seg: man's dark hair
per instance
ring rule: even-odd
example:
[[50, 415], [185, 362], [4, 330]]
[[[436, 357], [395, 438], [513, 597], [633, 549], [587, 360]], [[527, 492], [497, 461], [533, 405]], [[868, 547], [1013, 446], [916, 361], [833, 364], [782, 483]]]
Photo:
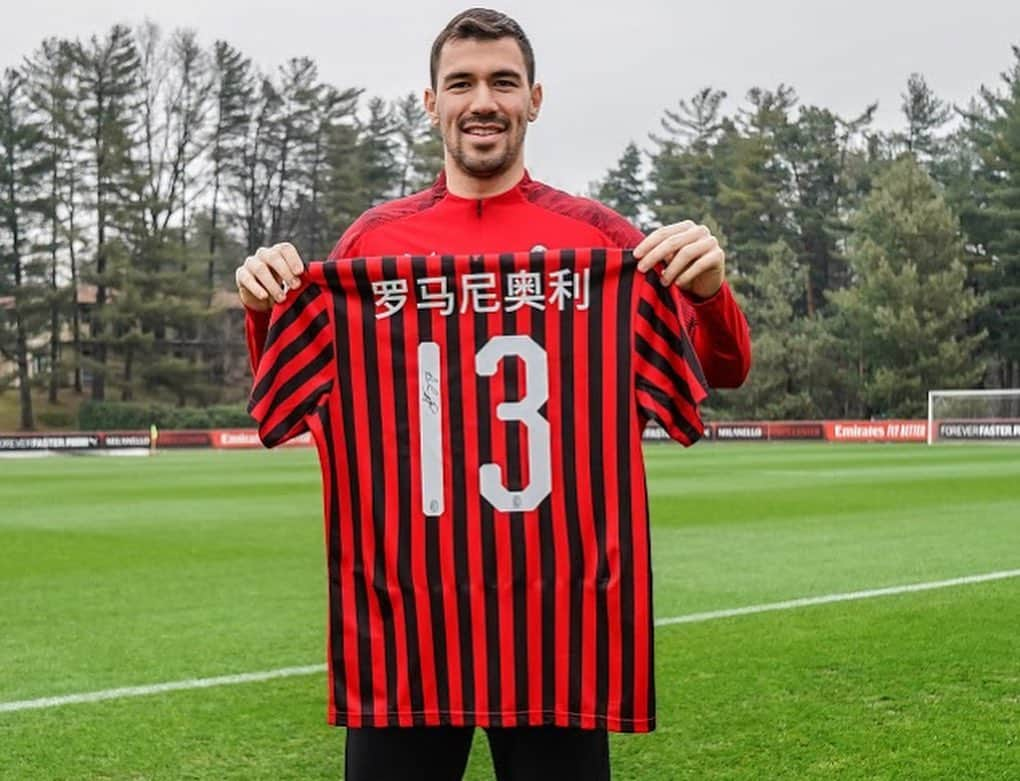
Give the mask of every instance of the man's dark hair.
[[535, 66], [534, 55], [530, 42], [521, 27], [515, 20], [503, 13], [488, 8], [471, 8], [455, 16], [439, 34], [432, 45], [430, 63], [431, 84], [434, 90], [437, 86], [438, 68], [441, 51], [447, 41], [471, 39], [480, 40], [496, 40], [506, 37], [512, 38], [518, 43], [524, 59], [529, 86], [534, 84], [535, 76]]

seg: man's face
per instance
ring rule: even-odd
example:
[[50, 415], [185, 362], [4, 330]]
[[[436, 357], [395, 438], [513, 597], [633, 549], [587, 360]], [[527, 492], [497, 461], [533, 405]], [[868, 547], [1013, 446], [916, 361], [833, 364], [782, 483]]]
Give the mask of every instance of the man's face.
[[501, 175], [521, 159], [527, 123], [537, 117], [542, 97], [541, 85], [529, 86], [523, 55], [516, 41], [508, 37], [486, 41], [470, 39], [448, 41], [442, 48], [438, 65], [436, 89], [426, 89], [425, 105], [430, 117], [439, 127], [447, 153], [447, 159], [470, 176], [488, 178]]

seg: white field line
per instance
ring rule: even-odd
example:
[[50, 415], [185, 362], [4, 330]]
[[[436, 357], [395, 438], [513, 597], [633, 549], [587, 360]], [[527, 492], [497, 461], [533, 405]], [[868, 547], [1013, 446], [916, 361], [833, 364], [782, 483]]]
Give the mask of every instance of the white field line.
[[143, 696], [160, 693], [265, 681], [274, 679], [314, 674], [324, 672], [326, 668], [323, 664], [285, 668], [269, 671], [231, 675], [210, 678], [186, 680], [141, 686], [129, 687], [31, 700], [0, 703], [0, 713], [49, 708], [73, 704], [89, 703], [115, 699]]
[[913, 584], [852, 592], [832, 594], [709, 612], [697, 613], [676, 617], [657, 619], [656, 626], [701, 622], [718, 619], [826, 604], [851, 601], [952, 587], [1020, 577], [1020, 570], [1009, 570], [956, 578], [947, 580]]
[[[275, 679], [319, 674], [327, 670], [324, 664], [318, 664], [267, 671], [179, 681], [20, 701], [0, 703], [0, 713], [14, 712], [151, 695], [161, 693], [257, 682]], [[701, 622], [726, 618], [826, 604], [925, 591], [1020, 577], [1020, 569], [962, 577], [946, 580], [803, 598], [779, 602], [657, 619], [654, 625], [661, 626]]]

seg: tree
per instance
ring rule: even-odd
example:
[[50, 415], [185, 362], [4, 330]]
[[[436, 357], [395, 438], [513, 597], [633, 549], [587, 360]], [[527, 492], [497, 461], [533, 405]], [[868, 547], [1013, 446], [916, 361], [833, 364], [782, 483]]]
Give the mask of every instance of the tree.
[[207, 288], [210, 301], [216, 286], [216, 274], [217, 252], [223, 242], [223, 226], [221, 222], [222, 194], [229, 162], [241, 153], [249, 108], [254, 90], [251, 61], [225, 41], [219, 40], [214, 43], [212, 62], [212, 92], [213, 120], [210, 124], [210, 136], [207, 143], [211, 160], [211, 197], [208, 234]]
[[235, 218], [241, 229], [246, 253], [252, 254], [265, 244], [270, 231], [268, 209], [278, 171], [276, 157], [272, 154], [274, 127], [282, 101], [271, 80], [263, 76], [260, 81], [249, 111], [242, 144], [227, 168], [227, 189], [232, 199]]
[[415, 190], [415, 173], [420, 165], [419, 157], [430, 134], [430, 123], [420, 98], [416, 93], [411, 92], [393, 103], [391, 110], [395, 123], [396, 149], [399, 171], [399, 185], [397, 189], [397, 197], [404, 197]]
[[411, 192], [431, 187], [444, 167], [444, 147], [441, 135], [435, 127], [430, 125], [427, 133], [418, 144], [415, 155], [415, 163], [410, 185]]
[[278, 86], [279, 110], [269, 130], [267, 151], [275, 174], [275, 191], [271, 202], [269, 242], [274, 243], [292, 236], [301, 216], [295, 204], [307, 201], [307, 190], [301, 177], [295, 174], [300, 162], [306, 156], [309, 146], [313, 144], [315, 135], [315, 118], [318, 107], [317, 66], [310, 58], [293, 58], [280, 68]]
[[328, 196], [329, 164], [331, 139], [339, 132], [353, 133], [356, 108], [362, 90], [351, 88], [342, 91], [327, 85], [317, 85], [313, 115], [315, 120], [308, 143], [304, 146], [295, 176], [299, 179], [298, 198], [295, 207], [298, 217], [292, 240], [306, 257], [322, 257], [327, 254], [336, 238], [330, 228], [328, 217]]
[[741, 110], [735, 123], [729, 123], [715, 145], [713, 152], [719, 185], [712, 212], [720, 224], [725, 225], [728, 241], [728, 265], [735, 274], [749, 274], [769, 260], [773, 246], [778, 242], [786, 243], [793, 239], [787, 204], [791, 178], [780, 154], [779, 139], [789, 126], [789, 114], [798, 99], [792, 89], [782, 84], [774, 92], [755, 88], [748, 92], [749, 108]]
[[939, 99], [931, 89], [921, 74], [914, 73], [908, 78], [907, 91], [902, 97], [901, 109], [907, 122], [907, 129], [896, 138], [907, 153], [912, 155], [930, 171], [932, 163], [940, 156], [942, 141], [938, 134], [952, 116], [952, 109], [950, 105]]
[[651, 138], [658, 148], [652, 157], [649, 179], [649, 204], [655, 219], [661, 224], [670, 224], [686, 218], [703, 222], [711, 218], [714, 201], [718, 191], [718, 179], [712, 155], [712, 146], [724, 128], [724, 120], [720, 117], [721, 103], [727, 97], [725, 92], [706, 87], [696, 93], [689, 101], [680, 99], [677, 110], [666, 110], [660, 122], [665, 135], [652, 134]]
[[849, 254], [854, 286], [829, 294], [842, 324], [842, 335], [850, 367], [860, 380], [859, 415], [908, 416], [923, 415], [926, 389], [937, 387], [971, 387], [984, 372], [977, 352], [986, 334], [968, 335], [969, 320], [978, 308], [978, 299], [967, 287], [959, 223], [932, 180], [912, 157], [904, 156], [880, 176], [854, 221], [854, 234]]
[[796, 253], [784, 242], [778, 241], [767, 249], [767, 260], [742, 279], [739, 295], [745, 312], [751, 324], [753, 365], [748, 381], [738, 390], [725, 392], [712, 401], [732, 417], [776, 420], [814, 418], [840, 415], [842, 373], [836, 360], [835, 337], [829, 333], [824, 318], [799, 316], [795, 313], [802, 308], [804, 268], [799, 265]]
[[790, 199], [797, 238], [794, 246], [800, 261], [807, 269], [805, 280], [805, 314], [813, 316], [821, 311], [825, 292], [841, 288], [847, 283], [848, 271], [843, 253], [849, 230], [847, 219], [855, 204], [855, 198], [865, 189], [855, 186], [854, 173], [855, 159], [863, 155], [862, 136], [872, 120], [877, 104], [869, 107], [857, 117], [847, 120], [826, 109], [811, 106], [802, 108], [795, 122], [788, 124], [778, 138], [780, 153], [791, 175], [792, 187]]
[[639, 227], [643, 224], [642, 211], [647, 201], [642, 173], [642, 163], [640, 150], [632, 140], [627, 145], [615, 168], [610, 169], [605, 178], [598, 183], [595, 189], [594, 196]]
[[93, 209], [94, 257], [91, 276], [97, 287], [91, 334], [92, 399], [105, 399], [108, 349], [113, 336], [107, 308], [111, 283], [116, 281], [111, 261], [111, 239], [125, 220], [124, 210], [130, 205], [132, 187], [136, 184], [132, 132], [140, 102], [140, 60], [130, 29], [117, 25], [103, 38], [93, 36], [87, 44], [76, 43], [72, 49], [78, 98], [81, 112], [81, 139], [88, 147], [89, 167], [87, 185], [90, 189], [88, 205]]
[[10, 315], [4, 314], [0, 327], [10, 317], [14, 322], [0, 331], [0, 351], [16, 362], [19, 391], [21, 429], [33, 429], [34, 423], [31, 390], [29, 340], [38, 327], [40, 275], [39, 264], [33, 262], [30, 238], [31, 220], [45, 210], [43, 181], [49, 166], [43, 134], [39, 124], [30, 118], [23, 73], [15, 69], [6, 69], [0, 83], [0, 211], [0, 294], [7, 302], [0, 305], [13, 310]]
[[975, 261], [974, 278], [977, 290], [987, 296], [977, 321], [990, 335], [989, 344], [994, 356], [994, 383], [1001, 387], [1020, 387], [1020, 228], [1020, 130], [1020, 46], [1013, 46], [1014, 60], [1009, 70], [1002, 75], [1004, 88], [1000, 93], [982, 86], [979, 101], [975, 101], [965, 115], [968, 136], [976, 155], [969, 180], [969, 190], [963, 198], [962, 220], [971, 243]]
[[[48, 163], [45, 209], [48, 237], [43, 246], [49, 257], [48, 281], [49, 331], [49, 366], [48, 397], [51, 404], [57, 402], [61, 373], [61, 324], [70, 314], [73, 324], [74, 390], [81, 393], [81, 374], [78, 359], [80, 348], [80, 331], [75, 296], [77, 285], [76, 246], [78, 240], [74, 226], [74, 134], [78, 125], [75, 110], [72, 77], [73, 63], [68, 42], [49, 37], [25, 63], [26, 91], [47, 148], [46, 158]], [[62, 254], [66, 248], [70, 258], [70, 285], [61, 286]]]
[[400, 168], [395, 137], [397, 132], [397, 124], [391, 109], [381, 97], [372, 97], [368, 103], [368, 116], [360, 128], [356, 159], [362, 200], [365, 208], [375, 205], [393, 194]]

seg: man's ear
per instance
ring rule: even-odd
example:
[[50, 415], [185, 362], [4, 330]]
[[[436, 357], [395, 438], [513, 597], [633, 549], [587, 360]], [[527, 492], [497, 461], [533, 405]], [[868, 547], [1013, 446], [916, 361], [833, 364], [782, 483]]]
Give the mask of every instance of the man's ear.
[[531, 96], [528, 117], [531, 122], [535, 121], [538, 117], [540, 109], [544, 97], [543, 86], [539, 83], [535, 83], [531, 90]]
[[423, 106], [433, 126], [438, 126], [439, 120], [438, 114], [436, 110], [436, 92], [431, 88], [425, 88], [423, 96]]

